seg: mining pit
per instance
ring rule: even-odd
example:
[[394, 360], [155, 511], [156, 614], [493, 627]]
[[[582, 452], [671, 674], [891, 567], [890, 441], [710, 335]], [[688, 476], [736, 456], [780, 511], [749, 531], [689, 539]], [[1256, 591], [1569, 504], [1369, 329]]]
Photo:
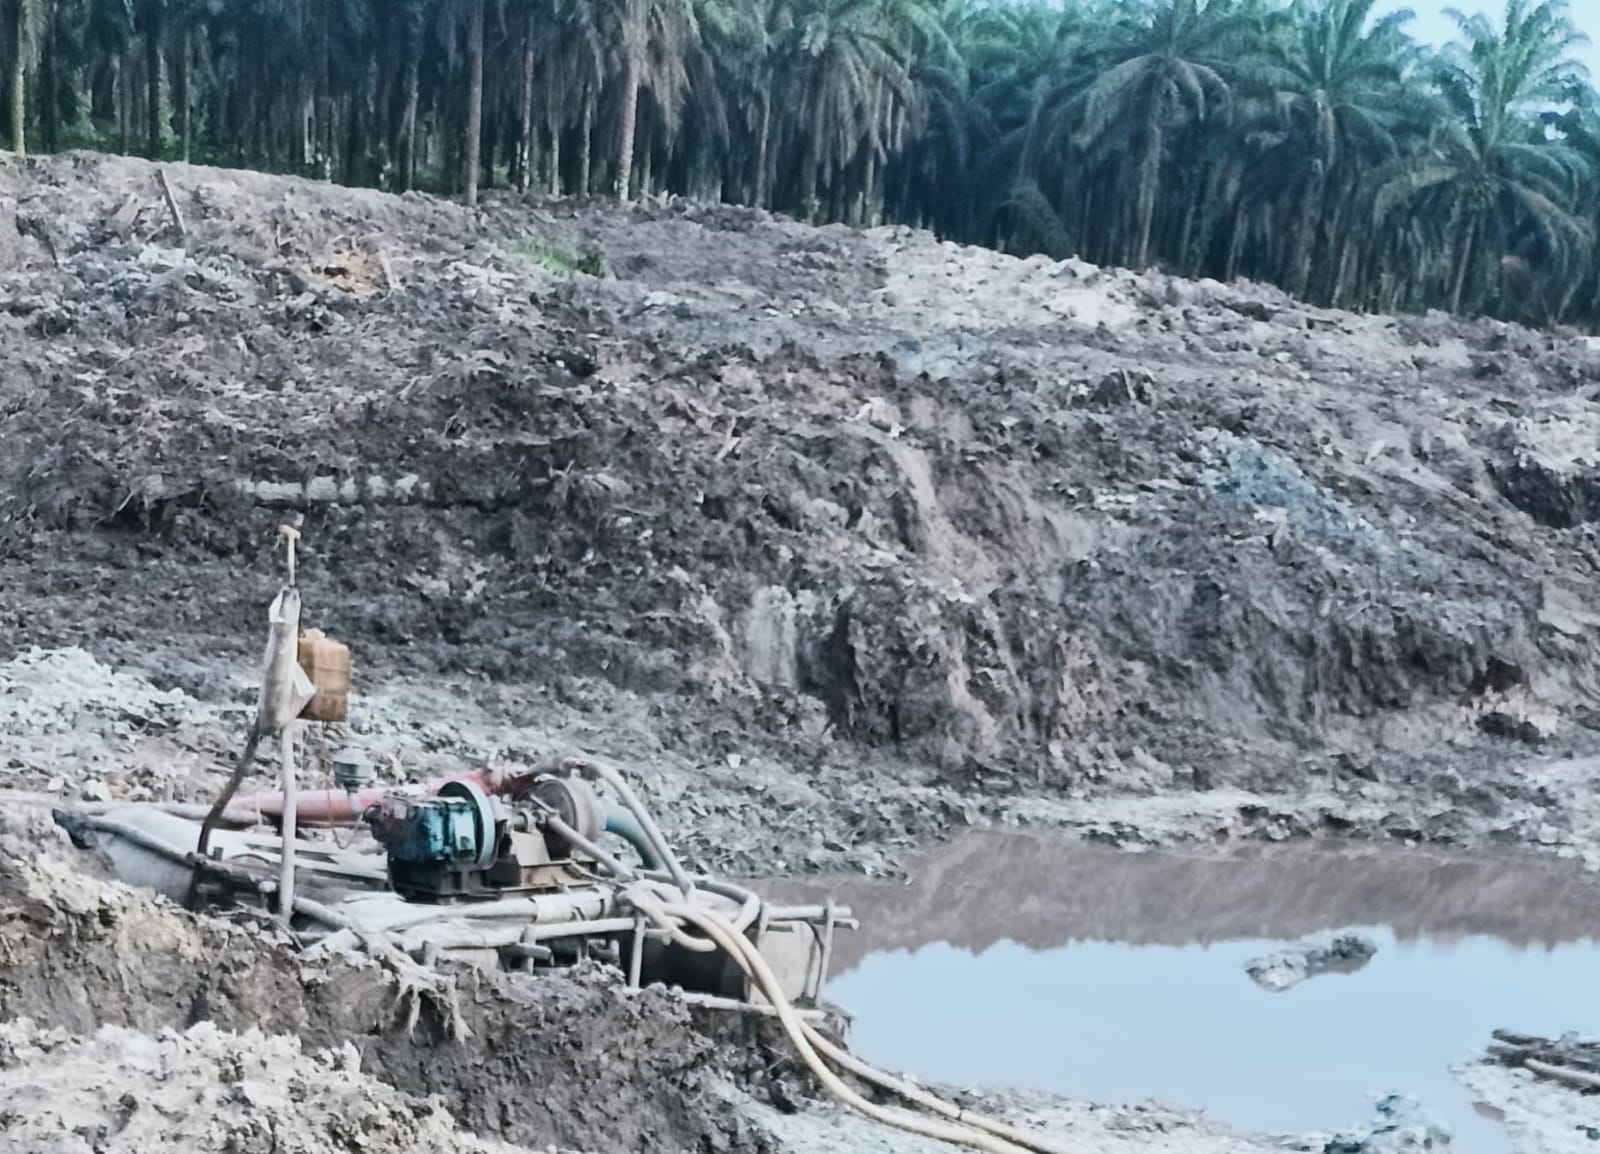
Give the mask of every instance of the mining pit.
[[[1600, 1024], [1588, 988], [1600, 948], [1600, 555], [1595, 538], [1600, 341], [1482, 321], [1331, 313], [1254, 284], [1219, 285], [959, 247], [907, 229], [814, 228], [740, 208], [487, 195], [480, 209], [262, 174], [168, 165], [181, 234], [146, 162], [76, 154], [0, 164], [0, 1149], [24, 1151], [928, 1151], [950, 1147], [874, 1117], [926, 1092], [1043, 1149], [1118, 1152], [1590, 1152], [1600, 1131]], [[343, 722], [295, 722], [298, 787], [351, 817], [301, 829], [296, 907], [277, 916], [285, 801], [233, 813], [215, 858], [187, 859], [189, 828], [220, 792], [260, 715], [268, 608], [285, 580], [284, 525], [297, 532], [300, 623], [348, 645], [353, 675]], [[767, 998], [739, 941], [701, 952], [726, 924], [756, 944], [789, 914], [803, 965]], [[895, 1091], [840, 1064], [843, 1095], [806, 1060], [798, 1024], [918, 1083]], [[284, 743], [268, 734], [239, 796], [271, 797]], [[1377, 948], [1348, 967], [1305, 962], [1347, 932]], [[180, 850], [135, 869], [139, 839]], [[511, 933], [474, 902], [516, 904]], [[543, 937], [558, 905], [582, 933]], [[1260, 961], [1290, 977], [1267, 989], [1246, 970]]]

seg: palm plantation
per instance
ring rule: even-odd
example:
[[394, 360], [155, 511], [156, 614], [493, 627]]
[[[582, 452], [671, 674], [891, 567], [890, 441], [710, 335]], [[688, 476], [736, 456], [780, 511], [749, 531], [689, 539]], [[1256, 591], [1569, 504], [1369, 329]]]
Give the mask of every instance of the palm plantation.
[[1562, 0], [1492, 0], [1494, 11], [1461, 15], [1456, 43], [1436, 50], [1417, 43], [1407, 13], [1379, 15], [1376, 0], [262, 0], [0, 0], [0, 51], [9, 84], [0, 112], [12, 150], [88, 147], [256, 167], [400, 190], [419, 187], [476, 201], [481, 190], [727, 199], [820, 221], [914, 223], [957, 241], [1214, 277], [1267, 279], [1320, 304], [1406, 310], [1436, 307], [1600, 328], [1595, 242], [1600, 222], [1600, 101], [1574, 55], [1583, 46]]

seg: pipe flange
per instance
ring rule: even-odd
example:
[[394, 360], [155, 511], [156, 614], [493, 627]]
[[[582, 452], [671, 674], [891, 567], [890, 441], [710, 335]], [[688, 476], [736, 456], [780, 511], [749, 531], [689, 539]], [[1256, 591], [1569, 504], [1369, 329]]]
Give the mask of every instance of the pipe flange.
[[598, 797], [589, 785], [576, 777], [544, 776], [533, 785], [532, 795], [536, 800], [549, 808], [564, 822], [585, 838], [591, 840], [597, 839], [605, 829], [604, 812]]

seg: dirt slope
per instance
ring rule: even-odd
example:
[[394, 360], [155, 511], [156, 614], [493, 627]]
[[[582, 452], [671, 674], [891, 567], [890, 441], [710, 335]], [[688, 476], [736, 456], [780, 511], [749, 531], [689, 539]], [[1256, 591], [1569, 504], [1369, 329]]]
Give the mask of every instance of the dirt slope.
[[[1451, 320], [1363, 318], [1302, 308], [1270, 290], [1177, 282], [958, 248], [906, 231], [813, 230], [734, 209], [636, 208], [491, 199], [483, 210], [251, 174], [172, 167], [188, 232], [178, 239], [143, 163], [64, 157], [0, 169], [0, 437], [0, 656], [73, 645], [215, 707], [218, 738], [194, 744], [198, 790], [237, 719], [274, 577], [272, 526], [291, 509], [306, 514], [303, 579], [316, 621], [354, 644], [373, 707], [367, 731], [416, 763], [575, 742], [649, 767], [670, 823], [700, 860], [762, 867], [755, 846], [816, 866], [867, 863], [964, 820], [1060, 820], [1114, 839], [1336, 832], [1469, 843], [1495, 837], [1590, 853], [1600, 500], [1600, 352], [1591, 341]], [[19, 781], [60, 775], [21, 718], [9, 731]], [[603, 276], [552, 272], [580, 255]]]

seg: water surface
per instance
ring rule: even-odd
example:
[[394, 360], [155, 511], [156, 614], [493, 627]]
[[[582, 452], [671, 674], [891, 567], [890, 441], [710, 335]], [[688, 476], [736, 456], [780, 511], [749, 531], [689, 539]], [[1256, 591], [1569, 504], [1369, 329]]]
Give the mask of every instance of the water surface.
[[[1501, 1154], [1511, 1149], [1506, 1133], [1451, 1076], [1449, 1067], [1484, 1047], [1496, 1027], [1555, 1036], [1570, 1030], [1600, 1033], [1600, 998], [1591, 995], [1600, 966], [1600, 880], [1571, 865], [1539, 859], [1466, 857], [1418, 850], [1319, 844], [1247, 849], [1226, 857], [1125, 853], [1015, 835], [981, 835], [964, 840], [924, 861], [908, 885], [851, 881], [785, 885], [783, 896], [810, 899], [828, 893], [851, 905], [864, 926], [840, 939], [829, 996], [854, 1014], [853, 1044], [868, 1060], [957, 1085], [1030, 1087], [1088, 1100], [1120, 1102], [1152, 1098], [1199, 1109], [1245, 1132], [1333, 1131], [1370, 1118], [1372, 1096], [1398, 1090], [1419, 1099], [1455, 1130], [1457, 1150]], [[1308, 934], [1363, 928], [1380, 946], [1376, 957], [1358, 972], [1318, 977], [1282, 994], [1263, 991], [1244, 974], [1245, 961]]]

